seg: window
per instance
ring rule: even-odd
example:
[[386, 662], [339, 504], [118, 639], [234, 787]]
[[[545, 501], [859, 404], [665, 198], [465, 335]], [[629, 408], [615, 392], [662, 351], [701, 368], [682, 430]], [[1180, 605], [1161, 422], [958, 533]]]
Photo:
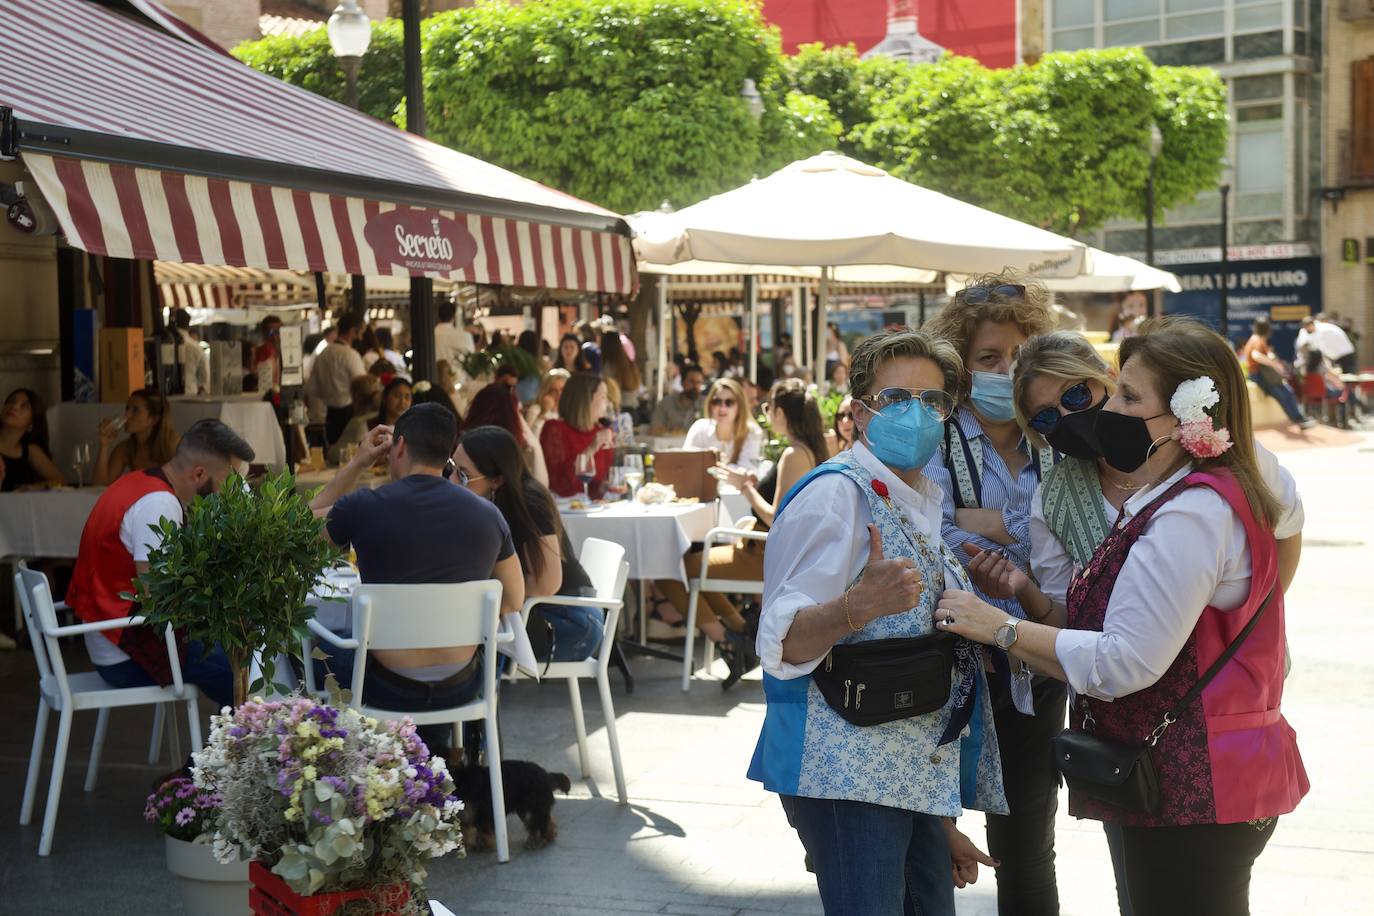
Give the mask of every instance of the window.
[[[1051, 50], [1075, 50], [1087, 47], [1143, 46], [1156, 63], [1164, 65], [1202, 65], [1283, 55], [1288, 32], [1292, 34], [1293, 54], [1309, 54], [1308, 17], [1316, 15], [1306, 0], [1050, 0], [1048, 22]], [[1285, 31], [1286, 4], [1293, 4], [1291, 26]]]
[[1352, 102], [1350, 136], [1350, 170], [1352, 179], [1362, 181], [1374, 181], [1374, 56], [1352, 63]]

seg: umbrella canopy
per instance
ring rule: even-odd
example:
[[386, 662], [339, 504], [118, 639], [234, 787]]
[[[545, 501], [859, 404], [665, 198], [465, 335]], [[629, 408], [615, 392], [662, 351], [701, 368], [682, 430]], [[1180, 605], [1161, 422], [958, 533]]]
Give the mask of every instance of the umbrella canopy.
[[1082, 270], [1086, 245], [890, 176], [882, 170], [832, 151], [790, 164], [771, 175], [670, 214], [661, 214], [635, 225], [637, 255], [641, 260], [665, 265], [692, 259], [740, 264], [824, 267], [879, 265], [969, 273], [997, 272], [1009, 267], [1040, 276], [1073, 277]]
[[[1090, 247], [1083, 274], [1069, 278], [1048, 278], [1043, 281], [1050, 290], [1057, 292], [1086, 292], [1115, 293], [1119, 292], [1164, 290], [1176, 293], [1181, 291], [1181, 285], [1176, 275], [1128, 257]], [[947, 274], [946, 287], [952, 293], [963, 287], [967, 280], [967, 275]]]

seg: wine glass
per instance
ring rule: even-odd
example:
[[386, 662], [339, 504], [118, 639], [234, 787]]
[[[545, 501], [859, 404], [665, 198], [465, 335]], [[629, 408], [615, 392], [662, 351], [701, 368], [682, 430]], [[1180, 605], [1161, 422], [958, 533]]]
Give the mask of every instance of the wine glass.
[[596, 476], [596, 468], [594, 456], [586, 452], [577, 454], [574, 470], [577, 477], [583, 484], [584, 502], [590, 503], [589, 486]]
[[644, 481], [643, 457], [636, 453], [628, 453], [623, 458], [623, 466], [624, 478], [630, 490], [632, 500]]
[[71, 458], [71, 466], [75, 473], [76, 485], [79, 490], [84, 484], [84, 472], [91, 460], [91, 451], [89, 443], [80, 443], [73, 448]]
[[609, 469], [606, 487], [607, 494], [613, 494], [617, 500], [623, 498], [629, 488], [627, 482], [625, 468], [617, 466]]

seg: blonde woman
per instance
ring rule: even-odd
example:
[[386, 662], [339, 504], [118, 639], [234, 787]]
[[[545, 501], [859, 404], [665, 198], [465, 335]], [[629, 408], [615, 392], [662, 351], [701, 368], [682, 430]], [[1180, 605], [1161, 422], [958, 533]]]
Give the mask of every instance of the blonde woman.
[[545, 422], [549, 420], [558, 418], [558, 403], [565, 385], [571, 376], [570, 372], [564, 369], [555, 368], [549, 370], [544, 377], [536, 397], [526, 409], [525, 418], [536, 439], [539, 435]]
[[98, 432], [100, 443], [94, 470], [94, 481], [97, 486], [108, 486], [126, 472], [161, 466], [171, 460], [180, 438], [173, 427], [167, 400], [157, 388], [144, 388], [132, 393], [127, 401], [124, 416], [124, 428], [128, 436], [117, 444], [113, 443], [118, 431], [113, 421], [109, 417], [100, 423]]
[[713, 449], [718, 453], [722, 464], [739, 471], [750, 472], [756, 469], [760, 461], [763, 441], [763, 430], [750, 418], [744, 389], [736, 379], [724, 378], [713, 383], [707, 394], [704, 416], [694, 422], [688, 431], [683, 444], [686, 449]]

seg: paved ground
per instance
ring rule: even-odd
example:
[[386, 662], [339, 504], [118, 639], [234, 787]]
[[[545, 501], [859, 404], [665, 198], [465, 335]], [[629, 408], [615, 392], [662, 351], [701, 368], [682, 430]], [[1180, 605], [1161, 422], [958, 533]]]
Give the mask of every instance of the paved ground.
[[[567, 914], [642, 913], [711, 914], [820, 913], [813, 882], [802, 867], [802, 852], [774, 799], [743, 778], [762, 715], [760, 684], [748, 681], [727, 695], [709, 682], [697, 682], [688, 697], [677, 691], [676, 668], [662, 662], [636, 661], [639, 687], [631, 697], [617, 687], [615, 699], [631, 798], [629, 808], [617, 807], [594, 690], [583, 691], [592, 735], [592, 780], [580, 783], [555, 808], [563, 832], [554, 847], [530, 853], [515, 845], [512, 863], [499, 867], [490, 853], [442, 863], [431, 872], [430, 891], [457, 913]], [[1281, 458], [1300, 480], [1308, 515], [1302, 570], [1289, 599], [1289, 630], [1294, 662], [1285, 709], [1298, 734], [1314, 789], [1298, 811], [1284, 820], [1257, 869], [1251, 903], [1255, 914], [1350, 914], [1374, 912], [1374, 795], [1366, 778], [1374, 752], [1374, 717], [1369, 700], [1374, 668], [1368, 648], [1374, 602], [1371, 519], [1374, 513], [1374, 436], [1363, 436], [1354, 446], [1286, 451]], [[149, 779], [166, 769], [142, 763], [151, 716], [142, 712], [115, 713], [99, 789], [91, 795], [80, 790], [92, 720], [78, 724], [53, 856], [37, 858], [38, 829], [15, 827], [36, 695], [31, 658], [23, 652], [0, 654], [0, 691], [11, 700], [0, 709], [0, 824], [0, 913], [160, 914], [181, 912], [176, 891], [162, 864], [162, 842], [139, 819]], [[510, 690], [503, 717], [508, 754], [577, 775], [565, 690], [559, 685], [520, 684]], [[1113, 912], [1110, 870], [1099, 826], [1061, 816], [1057, 837], [1065, 916], [1097, 916]], [[975, 888], [959, 893], [960, 914], [995, 914], [993, 883], [989, 874]], [[981, 833], [975, 816], [964, 825]]]

